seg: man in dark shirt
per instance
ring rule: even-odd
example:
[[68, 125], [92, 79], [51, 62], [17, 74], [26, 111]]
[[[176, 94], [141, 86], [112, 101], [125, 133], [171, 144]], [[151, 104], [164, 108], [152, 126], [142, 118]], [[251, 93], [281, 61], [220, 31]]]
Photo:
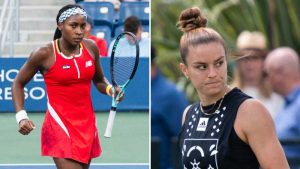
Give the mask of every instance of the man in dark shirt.
[[151, 113], [151, 137], [159, 139], [160, 146], [160, 150], [159, 157], [160, 157], [159, 164], [159, 169], [172, 169], [171, 162], [171, 158], [173, 154], [171, 154], [171, 140], [173, 137], [177, 137], [181, 127], [181, 123], [182, 113], [184, 109], [188, 104], [188, 102], [185, 96], [182, 92], [177, 89], [175, 85], [165, 78], [157, 68], [154, 59], [156, 55], [153, 47], [151, 50]]

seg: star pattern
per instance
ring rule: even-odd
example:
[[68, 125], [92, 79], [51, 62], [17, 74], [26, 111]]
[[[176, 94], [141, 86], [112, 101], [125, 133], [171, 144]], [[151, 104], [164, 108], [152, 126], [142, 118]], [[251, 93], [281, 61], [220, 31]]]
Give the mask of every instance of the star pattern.
[[197, 163], [196, 159], [194, 159], [194, 162], [190, 162], [190, 164], [194, 167], [191, 169], [202, 169], [200, 168], [199, 167], [200, 162]]
[[214, 169], [210, 164], [208, 168], [209, 169]]
[[[193, 111], [187, 122], [186, 128], [187, 138], [192, 138], [192, 132], [194, 137], [194, 131], [200, 131], [202, 130], [198, 130], [200, 121], [201, 121], [201, 124], [205, 124], [203, 125], [210, 124], [206, 126], [211, 129], [207, 130], [211, 133], [207, 133], [209, 138], [209, 135], [213, 138], [218, 137], [218, 135], [220, 135], [222, 125], [224, 125], [226, 107], [224, 105], [223, 107], [219, 107], [216, 111], [215, 115], [209, 117], [203, 116], [205, 117], [202, 117], [198, 106], [192, 109]], [[192, 158], [188, 160], [186, 164], [190, 166], [187, 166], [192, 169], [199, 169], [204, 168], [199, 164], [204, 164], [199, 158], [197, 162], [197, 159], [192, 157]], [[218, 152], [217, 147], [213, 146], [211, 146], [209, 152], [210, 152], [210, 156], [215, 156]], [[214, 167], [216, 167], [214, 164], [210, 163], [206, 163], [205, 165], [205, 169], [215, 169]], [[181, 151], [181, 152], [184, 157], [187, 151], [187, 145], [184, 144]], [[211, 120], [210, 121], [206, 121], [206, 123], [202, 123], [203, 119], [200, 118], [204, 118]], [[187, 168], [184, 164], [184, 169], [188, 169]]]
[[194, 114], [192, 116], [191, 121], [188, 122], [188, 127], [186, 131], [187, 132], [189, 137], [191, 136], [192, 129], [194, 128], [194, 122], [196, 122], [197, 118], [198, 113], [199, 115], [199, 109], [198, 111], [197, 106], [194, 110]]
[[[223, 120], [225, 115], [224, 114], [224, 113], [226, 109], [226, 107], [225, 106], [220, 109], [221, 110], [216, 110], [216, 113], [217, 115], [214, 119], [214, 123], [215, 123], [212, 128], [213, 128], [213, 130], [210, 134], [212, 138], [214, 136], [219, 133], [220, 133], [220, 128], [223, 122], [221, 121]], [[194, 111], [192, 115], [191, 119], [188, 123], [188, 129], [187, 127], [186, 131], [189, 137], [191, 137], [194, 126], [195, 126], [194, 123], [196, 123], [197, 117], [198, 113], [199, 115], [199, 110], [196, 106], [196, 108], [194, 108]]]
[[214, 118], [214, 121], [215, 123], [212, 128], [213, 128], [213, 130], [210, 135], [213, 137], [216, 134], [220, 132], [220, 127], [222, 124], [222, 119], [224, 119], [224, 112], [226, 110], [226, 107], [222, 107], [221, 110], [222, 112], [223, 110], [223, 113], [222, 113], [218, 110], [219, 111], [215, 114], [218, 114], [218, 116]]

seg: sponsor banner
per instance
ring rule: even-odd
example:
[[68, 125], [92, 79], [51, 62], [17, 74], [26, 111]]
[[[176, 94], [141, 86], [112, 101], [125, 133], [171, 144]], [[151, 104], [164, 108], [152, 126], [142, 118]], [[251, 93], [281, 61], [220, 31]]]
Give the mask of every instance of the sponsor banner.
[[[149, 106], [149, 62], [148, 58], [140, 58], [138, 69], [134, 78], [126, 90], [125, 97], [123, 101], [118, 105], [118, 109], [127, 111], [136, 110], [148, 110]], [[26, 62], [26, 58], [0, 58], [0, 112], [15, 112], [12, 99], [12, 95], [11, 86], [13, 81], [22, 65]], [[25, 110], [30, 111], [35, 111], [42, 112], [47, 110], [47, 95], [44, 82], [43, 76], [38, 72], [32, 79], [25, 87], [24, 91], [25, 97]], [[111, 97], [101, 94], [93, 85], [91, 93], [94, 109], [96, 111], [106, 111], [110, 109], [111, 105]], [[104, 74], [110, 82], [109, 63], [109, 58], [101, 58], [100, 61]]]

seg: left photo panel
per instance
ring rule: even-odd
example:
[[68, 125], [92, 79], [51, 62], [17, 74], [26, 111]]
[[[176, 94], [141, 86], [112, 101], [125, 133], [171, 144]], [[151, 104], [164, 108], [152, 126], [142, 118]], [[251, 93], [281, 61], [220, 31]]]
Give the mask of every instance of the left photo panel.
[[150, 0], [123, 1], [119, 0], [105, 0], [101, 1], [93, 0], [0, 0], [0, 119], [2, 136], [0, 138], [0, 168], [13, 169], [19, 168], [26, 169], [53, 169], [58, 168], [89, 169], [150, 169], [150, 160], [149, 137], [150, 133], [149, 104], [149, 95], [150, 91], [149, 82], [150, 34]]

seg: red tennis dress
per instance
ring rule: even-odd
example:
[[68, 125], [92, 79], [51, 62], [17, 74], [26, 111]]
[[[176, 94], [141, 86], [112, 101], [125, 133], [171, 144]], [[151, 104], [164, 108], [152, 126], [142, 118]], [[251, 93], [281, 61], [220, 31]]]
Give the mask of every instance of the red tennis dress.
[[90, 55], [82, 42], [80, 45], [80, 54], [72, 57], [68, 57], [61, 53], [58, 47], [58, 40], [52, 41], [56, 59], [54, 64], [44, 76], [48, 98], [48, 108], [42, 128], [42, 134], [41, 138], [42, 142], [42, 155], [60, 158], [69, 158], [84, 163], [88, 163], [91, 159], [100, 155], [101, 149], [97, 131], [95, 115], [93, 109], [90, 93], [91, 89], [91, 82], [94, 76], [95, 70], [94, 60]]

